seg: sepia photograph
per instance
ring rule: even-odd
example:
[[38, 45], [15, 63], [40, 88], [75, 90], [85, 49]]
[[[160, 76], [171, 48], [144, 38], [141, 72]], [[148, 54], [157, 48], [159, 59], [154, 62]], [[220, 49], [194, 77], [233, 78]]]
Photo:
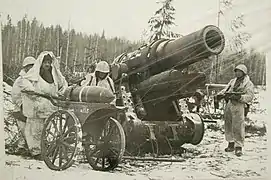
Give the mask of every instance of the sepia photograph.
[[67, 180], [74, 179], [87, 180], [91, 179], [156, 180], [173, 180], [196, 179], [202, 180], [221, 179], [269, 179], [268, 167], [270, 150], [268, 146], [268, 112], [270, 92], [268, 67], [271, 59], [271, 0], [263, 0], [120, 0], [0, 0], [0, 135], [1, 180]]

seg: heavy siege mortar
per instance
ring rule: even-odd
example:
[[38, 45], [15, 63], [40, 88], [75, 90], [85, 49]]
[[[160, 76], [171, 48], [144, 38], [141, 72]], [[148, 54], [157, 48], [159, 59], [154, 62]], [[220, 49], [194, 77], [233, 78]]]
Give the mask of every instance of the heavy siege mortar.
[[157, 154], [167, 154], [177, 151], [185, 143], [190, 143], [195, 145], [201, 142], [204, 132], [204, 125], [202, 120], [198, 114], [182, 112], [178, 99], [190, 97], [195, 93], [196, 89], [204, 88], [205, 84], [206, 78], [204, 73], [195, 73], [191, 74], [183, 73], [183, 70], [193, 63], [206, 59], [210, 56], [220, 54], [224, 48], [225, 44], [224, 36], [220, 29], [214, 26], [210, 25], [200, 30], [175, 40], [163, 39], [158, 40], [131, 53], [125, 53], [116, 58], [111, 66], [112, 70], [112, 75], [117, 91], [117, 105], [124, 106], [128, 108], [127, 112], [123, 116], [123, 126], [126, 134], [127, 142], [126, 151], [133, 155], [149, 152]]
[[195, 145], [201, 142], [204, 132], [204, 123], [198, 114], [183, 112], [178, 99], [193, 96], [196, 89], [205, 87], [205, 75], [201, 73], [188, 74], [182, 73], [183, 69], [194, 63], [221, 52], [224, 47], [224, 37], [221, 31], [215, 26], [207, 26], [201, 30], [175, 40], [159, 40], [132, 53], [124, 54], [116, 58], [112, 66], [112, 76], [114, 80], [117, 92], [117, 106], [110, 104], [115, 97], [113, 93], [108, 89], [97, 86], [71, 86], [66, 89], [63, 97], [54, 97], [31, 91], [21, 91], [32, 95], [36, 95], [48, 99], [56, 108], [46, 120], [42, 131], [41, 142], [41, 154], [47, 166], [53, 170], [63, 170], [69, 168], [75, 160], [78, 150], [81, 150], [81, 144], [84, 148], [86, 159], [93, 169], [105, 171], [115, 169], [122, 158], [139, 160], [172, 161], [182, 161], [178, 159], [130, 157], [143, 155], [147, 151], [155, 155], [176, 153], [184, 143], [190, 143]]

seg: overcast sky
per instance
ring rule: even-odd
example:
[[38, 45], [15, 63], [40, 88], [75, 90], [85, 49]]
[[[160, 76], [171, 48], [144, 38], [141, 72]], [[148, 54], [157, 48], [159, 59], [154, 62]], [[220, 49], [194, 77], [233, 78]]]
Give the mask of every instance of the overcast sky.
[[[59, 24], [63, 27], [67, 29], [69, 18], [73, 29], [87, 33], [101, 33], [104, 28], [107, 37], [117, 36], [124, 37], [130, 40], [139, 40], [144, 29], [148, 29], [148, 20], [153, 14], [158, 7], [155, 0], [0, 0], [0, 11], [3, 16], [2, 19], [6, 19], [7, 14], [11, 15], [14, 23], [23, 17], [26, 12], [29, 18], [35, 17], [46, 26]], [[226, 11], [224, 15], [220, 19], [220, 26], [226, 37], [229, 35], [229, 23], [236, 15], [244, 14], [246, 27], [244, 30], [251, 33], [253, 37], [249, 44], [261, 50], [271, 50], [271, 0], [233, 0], [234, 4], [233, 9]], [[175, 23], [178, 25], [172, 29], [178, 33], [184, 35], [202, 28], [208, 24], [212, 24], [217, 25], [218, 0], [174, 0], [174, 6], [176, 10]]]

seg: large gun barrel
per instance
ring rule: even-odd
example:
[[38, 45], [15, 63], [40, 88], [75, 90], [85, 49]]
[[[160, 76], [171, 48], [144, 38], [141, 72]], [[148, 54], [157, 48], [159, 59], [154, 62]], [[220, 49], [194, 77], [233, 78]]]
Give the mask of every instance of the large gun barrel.
[[[210, 56], [220, 54], [224, 48], [225, 44], [224, 35], [217, 26], [209, 25], [200, 30], [177, 39], [160, 39], [148, 45], [143, 46], [134, 52], [128, 53], [124, 53], [115, 59], [111, 66], [112, 70], [112, 76], [115, 81], [116, 88], [118, 93], [117, 104], [127, 106], [126, 118], [127, 122], [125, 127], [127, 136], [127, 149], [133, 151], [138, 148], [140, 152], [154, 152], [163, 154], [167, 154], [173, 150], [177, 150], [184, 143], [198, 144], [202, 140], [204, 132], [204, 126], [202, 118], [191, 110], [195, 109], [199, 112], [200, 102], [203, 96], [195, 91], [205, 87], [206, 81], [206, 75], [201, 72], [192, 72], [182, 70], [192, 64], [206, 59]], [[188, 103], [188, 97], [194, 97], [195, 103]], [[187, 110], [191, 112], [187, 114]]]
[[166, 39], [161, 39], [132, 53], [126, 55], [121, 56], [117, 59], [118, 63], [114, 63], [112, 67], [112, 74], [114, 79], [117, 79], [121, 73], [125, 72], [131, 74], [140, 72], [149, 71], [149, 75], [154, 75], [165, 71], [174, 68], [178, 69], [182, 69], [194, 63], [207, 58], [212, 55], [216, 55], [222, 52], [223, 48], [224, 50], [225, 42], [224, 35], [218, 27], [212, 25], [208, 25], [202, 29], [185, 36], [179, 38], [174, 40]]

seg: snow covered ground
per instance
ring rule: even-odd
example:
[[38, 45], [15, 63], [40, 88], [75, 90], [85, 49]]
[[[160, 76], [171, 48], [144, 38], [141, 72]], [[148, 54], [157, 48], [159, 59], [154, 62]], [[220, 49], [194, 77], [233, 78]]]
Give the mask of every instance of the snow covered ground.
[[260, 178], [265, 178], [267, 175], [267, 159], [268, 155], [267, 146], [267, 140], [266, 136], [260, 138], [259, 136], [247, 138], [245, 146], [244, 154], [242, 157], [238, 157], [231, 153], [224, 153], [225, 144], [223, 135], [217, 131], [207, 130], [205, 138], [199, 146], [193, 146], [188, 144], [183, 146], [188, 150], [183, 156], [186, 161], [179, 163], [167, 163], [143, 162], [125, 161], [113, 172], [100, 172], [92, 170], [88, 164], [78, 164], [64, 171], [60, 172], [52, 171], [45, 166], [44, 162], [32, 160], [27, 160], [20, 157], [11, 155], [7, 156], [6, 164], [5, 179], [28, 180], [40, 180], [55, 179], [62, 180], [80, 178], [80, 180], [89, 179], [110, 179], [114, 178], [121, 179], [136, 179], [140, 180], [151, 179], [162, 179], [166, 180], [179, 179], [213, 179], [236, 178], [249, 178], [253, 179]]
[[[5, 173], [1, 175], [0, 179], [11, 180], [42, 180], [55, 179], [59, 180], [78, 179], [82, 180], [97, 179], [120, 179], [155, 180], [162, 179], [166, 180], [201, 179], [223, 179], [228, 178], [232, 179], [247, 178], [252, 179], [267, 178], [268, 174], [268, 157], [267, 134], [247, 133], [245, 141], [244, 155], [240, 157], [235, 156], [234, 153], [227, 153], [223, 151], [227, 144], [224, 139], [223, 131], [210, 129], [206, 129], [204, 138], [200, 144], [195, 146], [186, 143], [183, 147], [187, 150], [182, 156], [185, 161], [180, 163], [156, 162], [139, 162], [125, 160], [112, 172], [100, 172], [92, 170], [88, 164], [81, 164], [77, 163], [67, 170], [59, 172], [53, 171], [47, 168], [44, 162], [35, 160], [25, 159], [19, 156], [10, 155], [6, 155], [6, 160]], [[259, 103], [253, 105], [255, 110], [248, 115], [251, 122], [267, 125], [268, 117], [266, 110], [270, 103], [266, 97], [268, 97], [268, 92], [259, 89], [259, 94], [257, 94]], [[223, 124], [222, 119], [219, 124]]]

